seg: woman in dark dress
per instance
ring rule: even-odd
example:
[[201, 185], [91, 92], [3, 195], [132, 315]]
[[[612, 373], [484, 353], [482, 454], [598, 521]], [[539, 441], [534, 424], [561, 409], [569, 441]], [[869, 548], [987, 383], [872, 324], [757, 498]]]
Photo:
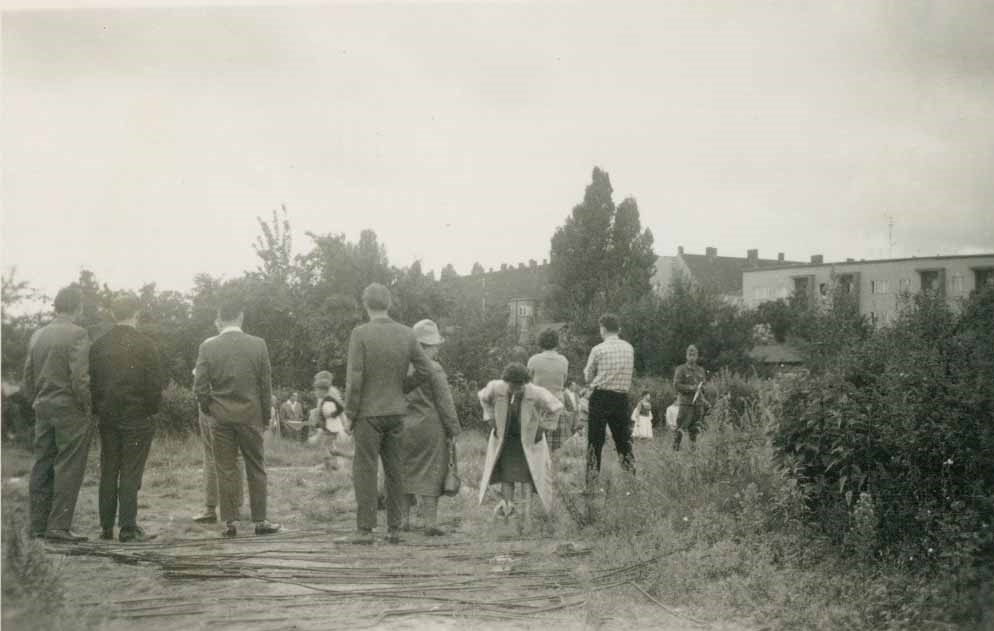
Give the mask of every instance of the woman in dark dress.
[[528, 369], [518, 363], [511, 363], [504, 369], [502, 379], [489, 382], [478, 394], [484, 410], [484, 418], [492, 423], [479, 499], [482, 504], [488, 486], [493, 483], [501, 483], [501, 498], [494, 515], [508, 517], [516, 512], [514, 492], [515, 484], [521, 484], [522, 492], [521, 502], [525, 508], [525, 521], [528, 522], [532, 491], [536, 490], [546, 510], [550, 507], [551, 495], [547, 485], [551, 474], [549, 450], [544, 432], [556, 429], [563, 404], [546, 389], [529, 383]]

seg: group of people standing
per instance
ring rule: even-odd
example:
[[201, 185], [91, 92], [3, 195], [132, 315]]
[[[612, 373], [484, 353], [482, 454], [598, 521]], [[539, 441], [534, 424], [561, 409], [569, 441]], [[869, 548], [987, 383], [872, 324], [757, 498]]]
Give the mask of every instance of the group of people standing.
[[[77, 289], [63, 289], [55, 299], [56, 319], [31, 337], [25, 372], [25, 387], [37, 413], [36, 460], [31, 479], [32, 533], [56, 540], [84, 540], [69, 529], [85, 466], [94, 416], [98, 418], [102, 444], [100, 496], [101, 538], [112, 539], [116, 516], [120, 541], [140, 541], [150, 537], [136, 524], [137, 494], [155, 428], [151, 418], [159, 408], [162, 384], [155, 344], [135, 329], [139, 307], [137, 297], [126, 294], [112, 305], [117, 325], [90, 345], [86, 331], [71, 322], [81, 311], [81, 295]], [[334, 386], [331, 372], [318, 372], [313, 384], [317, 404], [306, 422], [328, 451], [329, 468], [337, 468], [335, 439], [342, 431], [353, 438], [352, 474], [356, 504], [356, 532], [342, 541], [372, 544], [380, 496], [377, 477], [383, 468], [387, 541], [395, 544], [412, 525], [412, 507], [418, 506], [426, 536], [445, 534], [437, 522], [438, 499], [447, 491], [446, 478], [455, 463], [454, 441], [461, 427], [438, 352], [443, 340], [434, 321], [424, 319], [410, 328], [389, 318], [391, 295], [385, 286], [371, 283], [361, 297], [369, 321], [356, 327], [350, 336], [344, 397]], [[589, 397], [577, 398], [575, 383], [567, 387], [568, 360], [556, 350], [559, 339], [553, 330], [539, 335], [540, 351], [524, 363], [513, 362], [477, 393], [491, 430], [479, 492], [481, 504], [490, 485], [501, 485], [495, 515], [506, 518], [523, 511], [527, 524], [533, 491], [547, 511], [552, 503], [550, 484], [558, 469], [554, 453], [574, 433], [577, 416], [587, 416], [587, 484], [592, 484], [599, 474], [606, 432], [609, 427], [624, 470], [636, 473], [627, 400], [634, 372], [634, 348], [619, 337], [620, 321], [607, 313], [598, 320], [602, 342], [592, 349], [584, 370]], [[280, 431], [278, 416], [302, 418], [300, 403], [292, 400], [282, 416], [272, 393], [271, 369], [266, 341], [241, 331], [245, 311], [238, 300], [222, 302], [215, 323], [218, 333], [200, 344], [193, 382], [204, 443], [205, 510], [194, 518], [199, 523], [223, 522], [222, 537], [237, 536], [242, 500], [242, 469], [247, 482], [251, 517], [257, 536], [280, 532], [281, 525], [268, 520], [263, 434], [268, 427]], [[696, 439], [696, 404], [704, 378], [689, 348], [687, 364], [678, 368], [674, 381], [680, 397], [680, 421], [674, 448], [678, 448], [683, 429]], [[652, 413], [640, 403], [633, 418]]]
[[54, 298], [55, 319], [31, 335], [24, 371], [23, 389], [35, 412], [34, 464], [30, 476], [30, 527], [32, 536], [59, 541], [83, 541], [88, 538], [70, 530], [94, 431], [94, 418], [99, 418], [101, 453], [98, 504], [102, 539], [113, 539], [115, 525], [119, 526], [118, 538], [123, 542], [145, 540], [146, 534], [137, 523], [137, 495], [155, 431], [153, 418], [161, 403], [162, 384], [159, 355], [154, 343], [136, 329], [140, 305], [136, 296], [128, 294], [117, 297], [110, 308], [116, 324], [91, 344], [87, 331], [73, 322], [82, 316], [82, 293], [76, 288], [64, 288]]

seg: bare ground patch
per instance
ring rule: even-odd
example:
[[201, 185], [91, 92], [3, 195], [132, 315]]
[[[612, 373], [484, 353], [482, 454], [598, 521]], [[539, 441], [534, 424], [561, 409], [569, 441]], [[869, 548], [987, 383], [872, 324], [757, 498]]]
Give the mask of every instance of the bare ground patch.
[[[270, 518], [284, 524], [284, 533], [256, 538], [247, 519], [240, 524], [245, 534], [229, 541], [218, 537], [218, 527], [195, 524], [190, 519], [202, 502], [200, 455], [197, 440], [155, 442], [140, 498], [140, 523], [158, 538], [142, 545], [97, 541], [97, 451], [93, 452], [77, 511], [76, 528], [94, 539], [76, 546], [45, 544], [44, 549], [57, 564], [65, 595], [63, 613], [58, 614], [60, 628], [179, 630], [237, 628], [241, 630], [378, 628], [397, 629], [551, 629], [600, 628], [665, 629], [738, 628], [695, 621], [684, 609], [659, 602], [636, 585], [648, 559], [621, 564], [594, 541], [585, 541], [566, 511], [536, 521], [531, 531], [519, 536], [516, 525], [491, 522], [489, 506], [477, 507], [472, 483], [483, 452], [481, 437], [466, 437], [460, 450], [466, 484], [460, 497], [441, 501], [441, 521], [453, 534], [432, 539], [417, 532], [407, 533], [399, 546], [379, 541], [368, 547], [334, 542], [354, 529], [354, 499], [348, 467], [329, 473], [320, 466], [321, 455], [315, 448], [282, 442], [268, 443]], [[28, 454], [8, 449], [4, 454], [4, 509], [15, 503], [26, 507]], [[5, 597], [4, 628], [32, 628], [39, 614], [17, 614]], [[565, 476], [576, 470], [577, 454], [565, 453]]]

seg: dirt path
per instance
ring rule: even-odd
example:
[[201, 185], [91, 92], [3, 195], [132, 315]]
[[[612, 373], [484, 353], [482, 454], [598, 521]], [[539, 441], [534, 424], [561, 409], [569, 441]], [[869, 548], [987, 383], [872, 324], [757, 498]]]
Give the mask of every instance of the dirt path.
[[[285, 531], [265, 538], [247, 534], [228, 540], [218, 538], [218, 527], [194, 524], [189, 517], [198, 507], [200, 469], [192, 463], [195, 452], [150, 462], [141, 496], [140, 519], [147, 531], [157, 533], [156, 540], [138, 545], [95, 540], [75, 545], [45, 544], [60, 564], [70, 606], [108, 630], [140, 628], [151, 631], [236, 628], [247, 631], [286, 629], [534, 629], [620, 628], [633, 629], [731, 629], [735, 626], [697, 624], [681, 610], [653, 601], [634, 584], [644, 567], [636, 563], [611, 566], [586, 541], [557, 539], [539, 526], [531, 536], [519, 536], [513, 524], [491, 523], [487, 511], [476, 506], [473, 489], [443, 503], [443, 521], [454, 533], [433, 539], [412, 531], [398, 546], [379, 540], [369, 547], [334, 542], [354, 529], [354, 500], [348, 475], [305, 464], [270, 467], [270, 516], [284, 523]], [[96, 471], [88, 473], [77, 511], [77, 530], [92, 536], [99, 532], [96, 520]], [[24, 466], [14, 476], [5, 461], [5, 498], [26, 497]], [[250, 522], [241, 523], [250, 534]]]

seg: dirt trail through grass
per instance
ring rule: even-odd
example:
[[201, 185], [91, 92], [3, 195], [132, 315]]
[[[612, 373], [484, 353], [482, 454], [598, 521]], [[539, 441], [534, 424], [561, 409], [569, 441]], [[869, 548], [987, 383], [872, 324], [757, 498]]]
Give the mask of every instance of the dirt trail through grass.
[[[240, 523], [245, 534], [229, 541], [218, 537], [219, 527], [194, 524], [190, 519], [202, 498], [197, 444], [162, 441], [155, 447], [140, 498], [140, 523], [158, 538], [142, 545], [97, 541], [96, 491], [98, 454], [94, 451], [77, 512], [76, 529], [92, 537], [88, 543], [73, 545], [46, 544], [48, 552], [59, 561], [68, 608], [102, 630], [140, 628], [150, 631], [235, 628], [245, 631], [285, 629], [534, 629], [618, 628], [635, 629], [732, 629], [736, 626], [698, 623], [683, 610], [655, 601], [635, 584], [650, 562], [611, 563], [591, 541], [557, 536], [556, 523], [539, 519], [532, 532], [520, 536], [514, 524], [491, 523], [488, 509], [476, 506], [474, 490], [467, 485], [460, 497], [442, 500], [442, 521], [453, 533], [445, 537], [427, 537], [417, 532], [406, 533], [399, 546], [380, 540], [368, 547], [334, 542], [335, 538], [353, 532], [354, 503], [349, 476], [344, 470], [328, 473], [317, 462], [321, 455], [300, 445], [269, 444], [270, 518], [284, 523], [284, 532], [264, 537], [252, 535], [250, 521]], [[4, 503], [26, 501], [27, 453], [4, 451]], [[475, 457], [467, 455], [466, 479], [472, 479]]]

